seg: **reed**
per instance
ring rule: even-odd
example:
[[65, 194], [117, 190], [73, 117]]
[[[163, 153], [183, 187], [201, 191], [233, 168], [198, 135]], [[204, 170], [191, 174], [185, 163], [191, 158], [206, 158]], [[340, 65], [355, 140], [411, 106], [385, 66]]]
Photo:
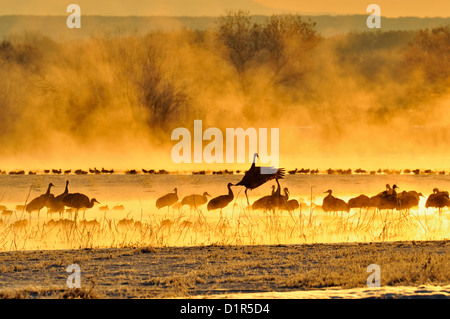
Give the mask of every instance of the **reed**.
[[101, 248], [112, 247], [150, 247], [220, 245], [251, 245], [290, 244], [326, 242], [356, 242], [410, 240], [438, 240], [448, 237], [448, 226], [447, 211], [440, 216], [430, 210], [412, 209], [408, 211], [365, 209], [353, 209], [348, 213], [334, 215], [325, 213], [316, 207], [302, 204], [296, 211], [286, 211], [274, 210], [259, 212], [253, 211], [242, 205], [232, 205], [223, 217], [213, 214], [205, 215], [201, 209], [197, 209], [190, 214], [183, 209], [168, 215], [157, 215], [151, 210], [147, 211], [143, 208], [138, 212], [139, 220], [135, 220], [131, 212], [121, 219], [110, 217], [104, 214], [102, 218], [75, 220], [61, 218], [49, 219], [45, 221], [21, 219], [20, 213], [0, 221], [0, 250], [57, 249]]

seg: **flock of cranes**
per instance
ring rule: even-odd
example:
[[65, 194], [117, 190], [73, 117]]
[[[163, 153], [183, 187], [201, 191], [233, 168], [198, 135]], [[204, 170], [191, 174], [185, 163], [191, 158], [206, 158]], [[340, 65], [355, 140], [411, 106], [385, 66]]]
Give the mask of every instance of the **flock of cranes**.
[[[283, 188], [283, 194], [279, 181], [284, 178], [285, 172], [284, 168], [264, 167], [256, 166], [256, 159], [260, 157], [255, 152], [252, 165], [239, 182], [235, 184], [227, 183], [228, 193], [208, 200], [210, 196], [207, 191], [202, 194], [194, 194], [186, 196], [179, 203], [178, 191], [175, 187], [173, 191], [156, 199], [156, 208], [170, 207], [187, 205], [192, 209], [207, 204], [207, 210], [210, 211], [219, 209], [222, 215], [222, 209], [228, 206], [235, 199], [231, 186], [244, 186], [247, 203], [252, 209], [272, 210], [276, 209], [292, 211], [300, 207], [299, 201], [289, 198], [290, 194], [288, 188]], [[347, 202], [332, 195], [332, 190], [325, 191], [328, 195], [323, 198], [322, 208], [325, 213], [332, 212], [348, 212], [353, 208], [365, 208], [374, 207], [380, 210], [387, 209], [408, 210], [419, 205], [420, 197], [425, 196], [415, 191], [396, 192], [399, 188], [395, 185], [391, 188], [388, 183], [385, 190], [374, 196], [361, 195], [351, 199]], [[69, 183], [67, 179], [64, 192], [56, 196], [51, 193], [51, 189], [54, 185], [50, 182], [45, 193], [33, 199], [24, 208], [29, 214], [47, 207], [49, 213], [63, 213], [66, 207], [73, 209], [77, 212], [81, 210], [85, 210], [93, 207], [95, 203], [100, 203], [94, 198], [90, 199], [87, 195], [79, 193], [69, 193], [68, 187]], [[432, 194], [426, 199], [425, 208], [433, 207], [438, 208], [441, 213], [443, 207], [450, 206], [449, 192], [434, 188]], [[273, 185], [271, 194], [260, 198], [250, 205], [247, 192], [262, 185], [271, 180], [276, 180], [277, 187]]]
[[69, 193], [68, 189], [69, 181], [67, 180], [64, 192], [59, 195], [55, 196], [51, 193], [51, 189], [54, 185], [51, 183], [49, 183], [46, 193], [43, 194], [33, 199], [25, 206], [25, 210], [31, 215], [32, 212], [38, 212], [45, 207], [47, 207], [49, 213], [58, 213], [62, 214], [66, 207], [72, 208], [77, 212], [80, 210], [91, 208], [93, 207], [95, 203], [100, 203], [94, 198], [90, 199], [87, 195], [80, 193]]
[[[348, 212], [352, 208], [366, 208], [373, 207], [381, 210], [385, 209], [392, 210], [409, 210], [412, 208], [419, 206], [420, 197], [426, 197], [421, 193], [413, 190], [411, 191], [403, 191], [397, 194], [398, 185], [393, 185], [392, 189], [389, 184], [386, 184], [386, 190], [381, 192], [375, 196], [369, 197], [365, 195], [361, 195], [351, 199], [347, 202], [332, 195], [332, 190], [327, 190], [328, 195], [324, 198], [322, 208], [326, 212], [333, 212], [344, 211]], [[425, 204], [425, 208], [438, 208], [440, 213], [444, 207], [450, 206], [450, 202], [449, 193], [446, 191], [441, 191], [437, 188], [434, 188], [432, 194], [428, 196]]]
[[[207, 204], [207, 211], [220, 209], [220, 211], [231, 203], [234, 197], [231, 186], [244, 186], [247, 203], [252, 209], [272, 210], [276, 209], [292, 211], [300, 207], [299, 201], [293, 199], [289, 199], [289, 190], [285, 187], [282, 195], [279, 180], [283, 178], [285, 174], [285, 170], [281, 168], [264, 167], [270, 171], [262, 174], [262, 168], [256, 165], [256, 160], [259, 156], [255, 152], [252, 165], [245, 174], [241, 181], [236, 184], [228, 183], [228, 194], [213, 198], [208, 202], [207, 196], [211, 196], [206, 192], [201, 195], [195, 194], [189, 195], [183, 198], [180, 204], [178, 202], [177, 188], [175, 188], [173, 193], [167, 194], [157, 199], [156, 204], [157, 208], [169, 207], [177, 204], [182, 205], [188, 205], [192, 208]], [[403, 191], [397, 194], [398, 186], [386, 184], [387, 189], [374, 196], [370, 197], [363, 194], [351, 199], [347, 202], [332, 195], [332, 190], [325, 191], [328, 195], [323, 198], [322, 208], [325, 213], [348, 212], [353, 208], [366, 208], [373, 207], [381, 210], [386, 209], [395, 210], [408, 210], [419, 205], [420, 197], [424, 197], [424, 195], [415, 191]], [[434, 188], [432, 194], [426, 199], [425, 208], [433, 207], [438, 208], [440, 213], [443, 207], [450, 206], [449, 192]], [[260, 198], [250, 205], [248, 198], [247, 191], [259, 187], [268, 181], [276, 179], [277, 188], [273, 185], [271, 194]]]
[[[277, 207], [281, 207], [289, 193], [287, 189], [285, 189], [285, 195], [281, 195], [279, 181], [285, 174], [285, 170], [282, 168], [264, 167], [256, 166], [256, 158], [260, 156], [255, 152], [252, 165], [248, 171], [247, 170], [241, 181], [235, 184], [229, 183], [227, 184], [228, 194], [221, 195], [211, 199], [209, 202], [207, 196], [211, 196], [206, 192], [202, 193], [204, 195], [194, 194], [186, 196], [181, 200], [181, 205], [187, 205], [192, 208], [190, 209], [198, 207], [207, 203], [207, 209], [208, 211], [220, 209], [221, 214], [223, 208], [227, 207], [234, 199], [234, 195], [231, 186], [245, 186], [245, 193], [248, 205], [249, 203], [247, 191], [254, 189], [262, 185], [268, 181], [275, 179], [278, 185], [278, 190], [273, 192], [269, 199], [267, 200], [267, 204], [274, 208]], [[173, 193], [166, 194], [157, 199], [156, 206], [159, 209], [165, 207], [170, 207], [178, 202], [177, 188], [175, 188]]]

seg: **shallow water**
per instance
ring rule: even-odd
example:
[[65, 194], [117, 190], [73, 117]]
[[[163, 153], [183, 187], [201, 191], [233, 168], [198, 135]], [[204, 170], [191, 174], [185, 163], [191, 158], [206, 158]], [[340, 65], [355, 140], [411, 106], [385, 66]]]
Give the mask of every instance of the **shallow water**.
[[[24, 175], [18, 176], [0, 175], [0, 203], [11, 209], [16, 205], [25, 203], [29, 194], [28, 201], [45, 192], [49, 183], [53, 183], [52, 193], [58, 195], [64, 191], [65, 181], [69, 180], [69, 192], [79, 192], [95, 198], [103, 204], [117, 204], [125, 202], [134, 203], [153, 201], [158, 197], [172, 191], [177, 186], [180, 199], [181, 197], [195, 193], [209, 192], [213, 197], [227, 193], [227, 182], [236, 183], [240, 181], [243, 175], [149, 175], [139, 174], [135, 175], [123, 174], [100, 175], [90, 174], [85, 176], [75, 175]], [[400, 187], [400, 191], [416, 190], [426, 196], [432, 193], [434, 187], [444, 190], [450, 190], [450, 175], [301, 175], [288, 175], [280, 181], [281, 187], [288, 187], [292, 198], [301, 198], [309, 202], [312, 194], [314, 200], [318, 205], [328, 189], [333, 189], [333, 196], [348, 198], [362, 194], [371, 196], [385, 190], [385, 184], [396, 185]], [[271, 185], [276, 185], [275, 181], [270, 181], [256, 189], [248, 192], [249, 198], [254, 199], [271, 193]], [[244, 187], [233, 187], [234, 193], [238, 200], [245, 204]]]
[[[222, 211], [227, 223], [222, 220], [219, 211], [207, 211], [205, 206], [194, 212], [185, 206], [178, 210], [165, 208], [158, 210], [155, 206], [156, 199], [177, 187], [180, 202], [183, 197], [194, 193], [201, 194], [206, 191], [213, 197], [227, 194], [227, 182], [238, 183], [244, 175], [156, 175], [140, 174], [134, 175], [122, 174], [48, 175], [0, 175], [0, 203], [13, 212], [12, 216], [1, 216], [4, 228], [18, 220], [27, 219], [36, 230], [23, 236], [23, 249], [46, 249], [88, 247], [124, 246], [135, 244], [150, 244], [154, 246], [220, 244], [269, 244], [311, 242], [335, 242], [389, 240], [431, 240], [448, 238], [450, 213], [446, 208], [440, 216], [435, 210], [426, 210], [424, 206], [426, 197], [422, 197], [419, 206], [406, 221], [388, 221], [389, 214], [376, 216], [374, 212], [352, 211], [339, 219], [323, 213], [319, 207], [328, 189], [332, 189], [334, 196], [347, 200], [361, 194], [372, 196], [384, 190], [386, 184], [397, 184], [401, 191], [415, 190], [428, 197], [434, 187], [444, 190], [450, 190], [450, 175], [307, 175], [287, 175], [280, 181], [281, 187], [289, 187], [290, 199], [298, 199], [302, 204], [299, 211], [281, 214], [278, 220], [269, 219], [267, 212], [248, 210], [243, 187], [233, 187], [235, 202]], [[16, 205], [22, 205], [45, 192], [49, 183], [53, 183], [52, 193], [56, 195], [64, 192], [65, 180], [69, 180], [69, 193], [81, 192], [101, 202], [80, 215], [78, 220], [98, 220], [101, 224], [102, 233], [79, 244], [87, 236], [93, 236], [92, 232], [79, 235], [78, 246], [71, 244], [67, 246], [68, 239], [59, 239], [60, 244], [55, 244], [43, 228], [50, 219], [59, 220], [59, 215], [48, 216], [44, 207], [39, 216], [35, 213], [29, 215]], [[117, 226], [120, 219], [131, 219], [145, 223], [148, 233], [120, 233]], [[250, 203], [262, 196], [270, 194], [275, 181], [270, 181], [258, 188], [248, 192]], [[11, 242], [19, 241], [16, 232], [8, 232], [0, 241], [3, 250], [12, 249]], [[166, 231], [162, 223], [169, 218], [174, 226]], [[185, 220], [192, 223], [189, 233], [182, 224]], [[73, 215], [65, 214], [61, 217], [73, 219]], [[384, 234], [387, 226], [391, 227], [390, 233]], [[113, 209], [120, 204], [124, 209]], [[105, 235], [108, 224], [110, 234]], [[100, 210], [107, 205], [109, 210]], [[397, 214], [395, 218], [404, 218]]]

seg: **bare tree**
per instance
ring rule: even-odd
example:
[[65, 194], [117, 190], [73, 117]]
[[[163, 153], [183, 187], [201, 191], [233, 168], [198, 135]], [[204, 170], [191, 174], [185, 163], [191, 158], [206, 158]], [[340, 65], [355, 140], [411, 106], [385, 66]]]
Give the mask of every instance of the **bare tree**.
[[309, 53], [319, 42], [321, 38], [314, 29], [315, 23], [310, 21], [306, 22], [298, 15], [273, 15], [261, 23], [254, 22], [248, 12], [240, 10], [235, 12], [228, 12], [226, 16], [222, 16], [219, 20], [216, 30], [218, 39], [224, 44], [227, 49], [227, 54], [229, 59], [238, 72], [242, 72], [251, 67], [257, 67], [263, 65], [270, 65], [274, 73], [274, 81], [278, 83], [289, 80], [288, 77], [299, 76], [304, 70], [307, 63], [307, 57]]
[[136, 74], [136, 83], [138, 90], [138, 97], [140, 102], [149, 112], [149, 124], [153, 127], [159, 127], [164, 128], [168, 125], [181, 120], [187, 112], [189, 105], [189, 96], [185, 91], [174, 83], [163, 70], [162, 63], [164, 56], [163, 52], [158, 48], [150, 44], [144, 49], [144, 54], [141, 58], [138, 64], [139, 70]]
[[261, 32], [261, 27], [259, 24], [253, 23], [248, 11], [239, 10], [234, 12], [228, 12], [226, 16], [220, 17], [216, 31], [219, 39], [227, 48], [230, 61], [240, 73], [244, 71], [248, 63], [256, 54], [260, 48]]
[[423, 30], [417, 32], [414, 40], [406, 54], [406, 64], [410, 66], [414, 66], [422, 69], [427, 80], [437, 84], [450, 78], [450, 26], [449, 26]]

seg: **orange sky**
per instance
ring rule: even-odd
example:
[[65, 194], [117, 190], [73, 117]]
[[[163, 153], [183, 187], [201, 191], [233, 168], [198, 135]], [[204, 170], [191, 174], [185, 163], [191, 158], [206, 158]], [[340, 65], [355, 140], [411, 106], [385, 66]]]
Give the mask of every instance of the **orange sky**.
[[366, 9], [369, 4], [378, 4], [381, 8], [381, 15], [387, 17], [411, 16], [426, 17], [450, 17], [450, 0], [429, 0], [425, 1], [421, 0], [318, 0], [314, 1], [308, 0], [254, 0], [267, 7], [279, 8], [307, 13], [345, 14], [366, 14]]
[[215, 16], [223, 14], [224, 10], [237, 9], [245, 9], [254, 14], [265, 14], [295, 12], [303, 14], [367, 14], [366, 9], [369, 4], [374, 3], [380, 5], [382, 16], [387, 17], [409, 16], [428, 17], [450, 17], [450, 0], [444, 0], [317, 0], [313, 1], [309, 0], [125, 0], [73, 0], [69, 1], [55, 0], [0, 0], [0, 15], [17, 14], [52, 15], [66, 15], [65, 9], [69, 3], [79, 4], [82, 8], [84, 14], [93, 15], [116, 15], [120, 16], [133, 15], [160, 15], [177, 16], [184, 15], [193, 16], [204, 15]]

